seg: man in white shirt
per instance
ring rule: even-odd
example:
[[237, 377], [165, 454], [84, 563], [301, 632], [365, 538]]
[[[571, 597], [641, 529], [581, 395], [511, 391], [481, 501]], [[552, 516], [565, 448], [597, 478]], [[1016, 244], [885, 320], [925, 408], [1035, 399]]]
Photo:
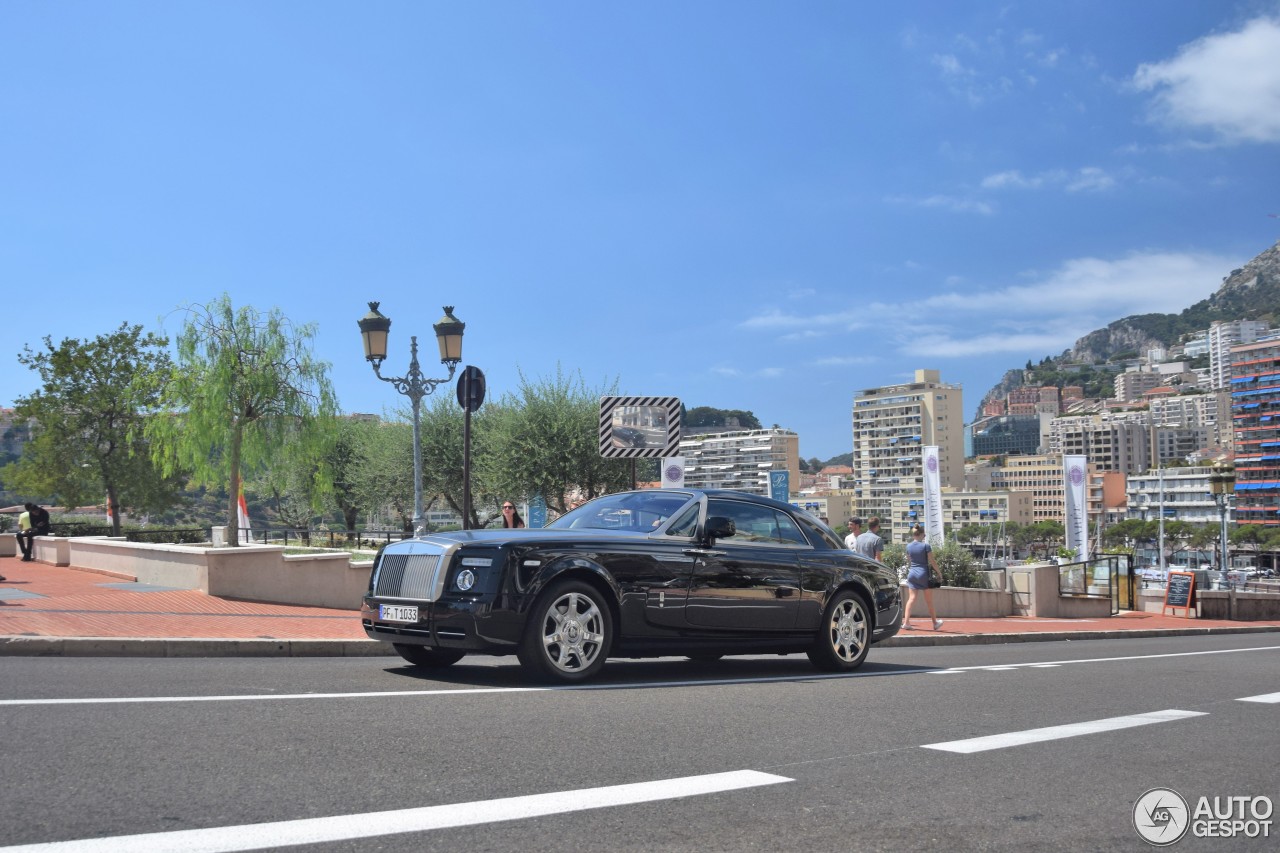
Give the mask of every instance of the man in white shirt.
[[862, 519], [856, 516], [848, 518], [847, 525], [849, 532], [845, 539], [845, 547], [849, 550], [856, 550], [856, 541], [861, 534], [862, 530]]

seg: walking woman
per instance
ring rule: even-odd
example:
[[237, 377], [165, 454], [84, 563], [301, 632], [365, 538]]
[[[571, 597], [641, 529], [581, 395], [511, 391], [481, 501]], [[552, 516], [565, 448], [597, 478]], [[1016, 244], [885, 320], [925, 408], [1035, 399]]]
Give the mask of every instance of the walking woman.
[[932, 549], [928, 542], [924, 541], [924, 527], [917, 523], [911, 530], [913, 540], [905, 547], [909, 563], [909, 572], [907, 578], [908, 593], [902, 627], [907, 630], [913, 627], [910, 623], [910, 615], [917, 591], [923, 591], [925, 603], [935, 631], [939, 630], [944, 622], [937, 618], [932, 599], [932, 591], [929, 586], [929, 576], [931, 571], [937, 574], [940, 583], [942, 579], [942, 574], [932, 553]]
[[505, 501], [502, 506], [502, 512], [503, 528], [525, 528], [525, 523], [512, 502]]

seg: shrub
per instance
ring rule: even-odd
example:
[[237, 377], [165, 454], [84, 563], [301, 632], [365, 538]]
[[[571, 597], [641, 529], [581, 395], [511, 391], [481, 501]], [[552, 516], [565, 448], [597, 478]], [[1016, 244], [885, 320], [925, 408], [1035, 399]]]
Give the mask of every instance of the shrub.
[[943, 582], [946, 586], [970, 588], [981, 588], [985, 585], [980, 574], [981, 564], [970, 551], [954, 541], [949, 540], [934, 548], [934, 556], [943, 575]]

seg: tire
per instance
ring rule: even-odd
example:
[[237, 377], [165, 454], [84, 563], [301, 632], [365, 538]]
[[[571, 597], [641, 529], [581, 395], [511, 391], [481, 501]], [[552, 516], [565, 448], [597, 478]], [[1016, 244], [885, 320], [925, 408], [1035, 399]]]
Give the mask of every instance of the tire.
[[427, 668], [443, 668], [458, 662], [466, 653], [459, 650], [441, 649], [418, 645], [402, 644], [392, 644], [395, 651], [406, 661], [416, 666]]
[[575, 580], [553, 582], [538, 598], [529, 613], [517, 654], [522, 665], [536, 680], [564, 683], [579, 683], [594, 677], [604, 665], [612, 644], [612, 616], [605, 596], [590, 584]]
[[851, 590], [840, 591], [832, 600], [823, 615], [820, 629], [808, 654], [809, 659], [819, 670], [839, 672], [856, 670], [863, 662], [869, 650], [872, 624], [867, 606], [863, 599]]

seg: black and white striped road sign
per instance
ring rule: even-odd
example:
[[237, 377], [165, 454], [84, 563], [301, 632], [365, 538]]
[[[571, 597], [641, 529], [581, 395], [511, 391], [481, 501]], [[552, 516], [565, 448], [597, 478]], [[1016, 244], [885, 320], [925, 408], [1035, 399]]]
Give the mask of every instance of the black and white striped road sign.
[[658, 458], [676, 455], [681, 435], [681, 400], [675, 397], [606, 397], [600, 399], [599, 439], [601, 456], [609, 458]]

